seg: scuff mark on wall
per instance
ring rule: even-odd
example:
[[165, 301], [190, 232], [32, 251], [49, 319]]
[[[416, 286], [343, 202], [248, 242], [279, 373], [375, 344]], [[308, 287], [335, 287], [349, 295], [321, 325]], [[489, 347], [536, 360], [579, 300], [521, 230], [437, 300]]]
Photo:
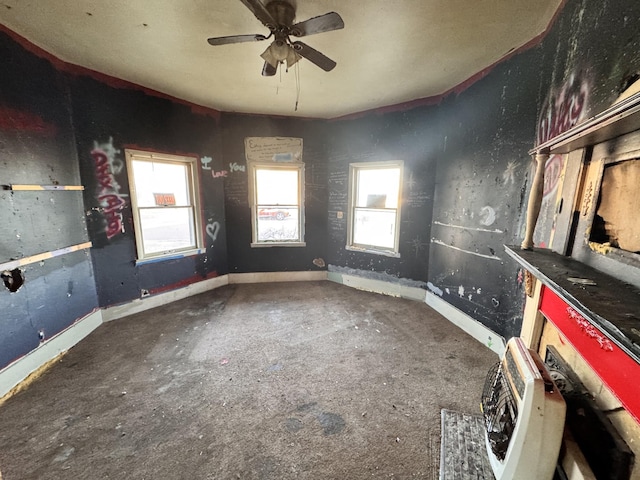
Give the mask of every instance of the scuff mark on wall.
[[436, 238], [432, 238], [431, 241], [432, 244], [440, 245], [448, 248], [479, 257], [488, 259], [493, 260], [502, 261], [502, 259], [493, 253], [489, 255], [460, 248], [453, 245], [446, 244], [446, 243]]
[[124, 167], [124, 162], [119, 156], [120, 150], [115, 148], [113, 144], [113, 139], [111, 136], [108, 142], [100, 144], [94, 140], [94, 147], [90, 153], [94, 161], [96, 177], [98, 182], [97, 197], [100, 207], [100, 211], [103, 215], [106, 223], [105, 232], [109, 240], [119, 233], [124, 233], [124, 228], [122, 211], [127, 202], [123, 199], [129, 195], [120, 193], [121, 188], [114, 176], [121, 173]]

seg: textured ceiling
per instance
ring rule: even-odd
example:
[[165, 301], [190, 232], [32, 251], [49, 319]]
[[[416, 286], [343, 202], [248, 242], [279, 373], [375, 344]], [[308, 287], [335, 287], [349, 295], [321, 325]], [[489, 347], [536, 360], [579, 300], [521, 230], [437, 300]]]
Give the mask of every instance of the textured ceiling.
[[562, 0], [369, 0], [358, 1], [318, 0], [297, 0], [297, 22], [332, 11], [338, 12], [344, 20], [344, 29], [305, 37], [304, 42], [338, 62], [334, 71], [325, 72], [304, 59], [287, 72], [283, 68], [273, 77], [261, 77], [263, 61], [260, 56], [269, 42], [255, 42], [212, 47], [206, 41], [208, 37], [269, 32], [239, 0], [4, 0], [0, 10], [0, 22], [46, 51], [67, 62], [85, 67], [153, 89], [193, 103], [218, 110], [296, 116], [330, 118], [441, 94], [456, 86], [545, 31]]

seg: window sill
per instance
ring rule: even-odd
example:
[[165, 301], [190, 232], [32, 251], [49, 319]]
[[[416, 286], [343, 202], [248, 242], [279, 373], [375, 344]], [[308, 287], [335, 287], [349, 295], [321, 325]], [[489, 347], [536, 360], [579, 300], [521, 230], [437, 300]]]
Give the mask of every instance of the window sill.
[[400, 258], [400, 253], [398, 252], [389, 251], [381, 250], [377, 250], [373, 248], [359, 247], [347, 245], [346, 250], [358, 252], [365, 253], [380, 255], [395, 258]]
[[257, 243], [252, 241], [251, 246], [252, 248], [275, 247], [306, 247], [306, 242], [261, 242]]
[[148, 258], [140, 259], [135, 260], [135, 265], [138, 266], [143, 265], [182, 258], [196, 255], [204, 253], [207, 251], [203, 248], [195, 249], [177, 252], [173, 252]]

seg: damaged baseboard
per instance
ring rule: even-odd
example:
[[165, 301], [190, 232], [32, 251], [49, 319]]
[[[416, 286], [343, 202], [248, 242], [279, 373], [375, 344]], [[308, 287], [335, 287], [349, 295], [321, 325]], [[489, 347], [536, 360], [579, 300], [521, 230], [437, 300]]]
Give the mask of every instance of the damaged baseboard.
[[64, 330], [41, 344], [36, 348], [13, 362], [0, 371], [0, 399], [4, 400], [14, 393], [28, 381], [30, 376], [36, 377], [38, 372], [43, 373], [43, 367], [78, 343], [103, 323], [101, 310], [96, 310], [75, 322]]
[[328, 274], [328, 280], [358, 289], [391, 296], [405, 298], [425, 302], [425, 290], [421, 288], [405, 285], [388, 282], [383, 280], [360, 277], [359, 276], [330, 271]]
[[431, 292], [427, 292], [426, 299], [426, 304], [435, 310], [461, 329], [470, 335], [501, 357], [504, 352], [506, 344], [504, 338], [491, 330], [479, 322]]
[[182, 299], [221, 287], [229, 283], [228, 275], [221, 276], [212, 278], [191, 284], [184, 287], [158, 294], [134, 300], [120, 305], [116, 305], [109, 307], [103, 309], [103, 320], [106, 322], [118, 319], [157, 307], [163, 306]]
[[434, 294], [421, 288], [389, 282], [383, 280], [361, 277], [329, 270], [328, 280], [354, 288], [362, 290], [424, 302], [462, 330], [499, 355], [503, 354], [505, 347], [504, 338]]

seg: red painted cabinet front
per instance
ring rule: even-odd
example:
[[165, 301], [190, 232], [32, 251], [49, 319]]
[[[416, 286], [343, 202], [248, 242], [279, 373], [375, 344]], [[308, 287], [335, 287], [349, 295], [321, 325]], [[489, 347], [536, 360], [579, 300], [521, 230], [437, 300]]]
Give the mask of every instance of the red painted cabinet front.
[[540, 310], [548, 320], [552, 322], [616, 396], [628, 412], [640, 423], [640, 365], [607, 337], [603, 332], [582, 316], [549, 288], [543, 287]]

